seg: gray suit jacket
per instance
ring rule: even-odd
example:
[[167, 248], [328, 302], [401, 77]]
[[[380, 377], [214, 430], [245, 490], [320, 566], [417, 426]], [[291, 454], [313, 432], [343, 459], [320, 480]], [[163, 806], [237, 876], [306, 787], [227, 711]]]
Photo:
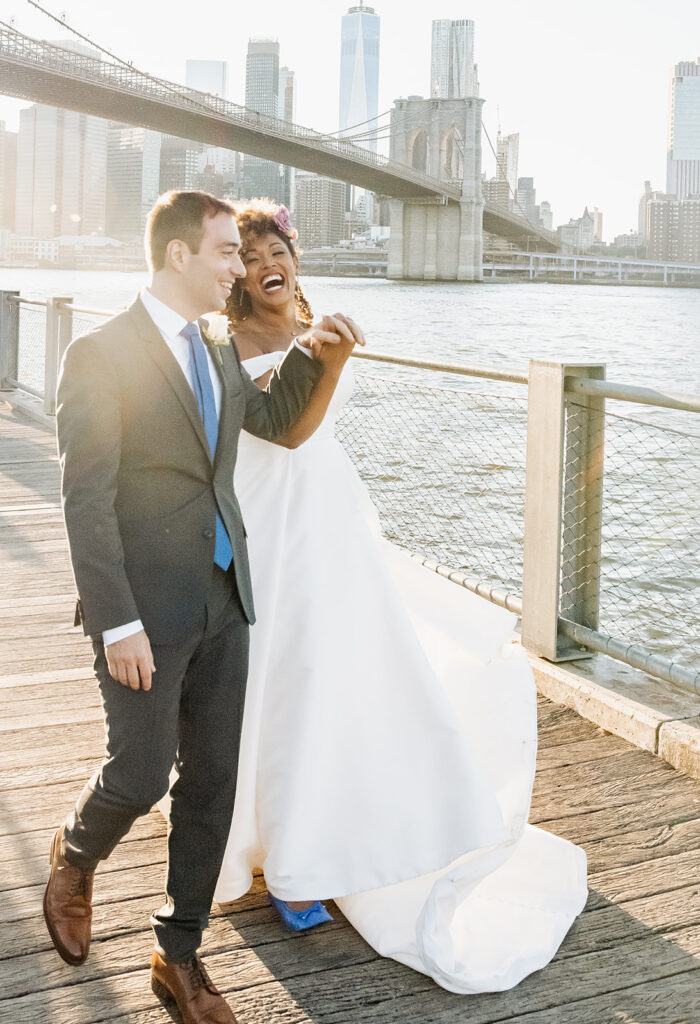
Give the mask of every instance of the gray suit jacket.
[[292, 347], [264, 392], [249, 379], [232, 344], [215, 348], [214, 354], [223, 386], [217, 452], [212, 463], [196, 399], [180, 367], [139, 299], [130, 308], [72, 343], [65, 353], [58, 386], [57, 427], [62, 473], [63, 506], [78, 597], [78, 616], [87, 634], [93, 635], [140, 618], [152, 643], [174, 643], [201, 626], [213, 562], [217, 503], [232, 542], [234, 570], [242, 605], [249, 622], [255, 621], [244, 527], [233, 487], [238, 438], [241, 428], [271, 441], [285, 433], [300, 415], [321, 372], [319, 364]]

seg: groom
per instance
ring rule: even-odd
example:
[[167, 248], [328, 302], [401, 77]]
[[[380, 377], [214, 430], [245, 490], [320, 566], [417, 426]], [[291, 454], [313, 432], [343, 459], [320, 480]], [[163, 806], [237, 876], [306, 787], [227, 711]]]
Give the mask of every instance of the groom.
[[232, 484], [240, 428], [270, 440], [281, 439], [303, 409], [321, 372], [321, 346], [350, 340], [351, 330], [343, 318], [327, 318], [297, 338], [264, 393], [244, 373], [233, 345], [206, 343], [199, 318], [209, 311], [224, 309], [235, 279], [245, 276], [232, 205], [203, 192], [171, 192], [161, 197], [149, 216], [145, 240], [152, 281], [130, 308], [74, 342], [66, 352], [59, 383], [57, 420], [65, 519], [79, 598], [76, 617], [92, 640], [106, 723], [106, 758], [52, 842], [50, 877], [44, 900], [45, 919], [55, 947], [67, 964], [78, 965], [86, 959], [90, 941], [92, 884], [96, 864], [107, 857], [136, 820], [166, 794], [174, 762], [178, 777], [172, 788], [165, 905], [151, 917], [156, 947], [152, 962], [152, 988], [163, 999], [176, 1001], [186, 1024], [231, 1024], [236, 1018], [207, 975], [197, 953], [208, 915], [232, 817], [248, 652], [248, 627], [254, 618], [244, 527]]

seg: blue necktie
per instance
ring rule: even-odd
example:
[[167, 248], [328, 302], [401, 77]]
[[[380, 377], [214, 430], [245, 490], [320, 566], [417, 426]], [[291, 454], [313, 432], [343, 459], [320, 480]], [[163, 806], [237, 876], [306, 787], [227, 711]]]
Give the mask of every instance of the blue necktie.
[[[188, 323], [179, 333], [189, 341], [190, 353], [190, 369], [193, 389], [198, 405], [213, 462], [216, 449], [218, 434], [218, 419], [213, 389], [205, 347], [197, 323]], [[229, 537], [220, 514], [217, 508], [214, 562], [224, 570], [228, 569], [232, 561], [232, 548]]]

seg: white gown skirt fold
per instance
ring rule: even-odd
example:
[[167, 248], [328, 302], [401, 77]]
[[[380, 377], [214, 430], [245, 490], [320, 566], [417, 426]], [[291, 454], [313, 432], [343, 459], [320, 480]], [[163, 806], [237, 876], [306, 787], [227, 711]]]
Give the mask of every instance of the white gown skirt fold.
[[234, 818], [215, 898], [222, 903], [238, 898], [250, 889], [253, 868], [263, 868], [269, 890], [284, 900], [334, 899], [354, 927], [376, 950], [430, 976], [451, 992], [472, 993], [507, 989], [550, 960], [586, 900], [586, 859], [582, 849], [527, 824], [536, 753], [536, 691], [527, 658], [510, 640], [515, 617], [429, 571], [381, 538], [375, 510], [356, 472], [332, 434], [332, 422], [294, 452], [242, 435], [236, 485], [248, 532], [257, 620], [251, 634], [251, 656]]

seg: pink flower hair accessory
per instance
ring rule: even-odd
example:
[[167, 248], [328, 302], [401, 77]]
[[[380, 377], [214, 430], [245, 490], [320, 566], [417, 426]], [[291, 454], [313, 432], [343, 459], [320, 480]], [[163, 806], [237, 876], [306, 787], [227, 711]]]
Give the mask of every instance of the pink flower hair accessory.
[[291, 224], [289, 211], [285, 205], [280, 205], [272, 221], [278, 229], [292, 240], [298, 239], [298, 232]]

